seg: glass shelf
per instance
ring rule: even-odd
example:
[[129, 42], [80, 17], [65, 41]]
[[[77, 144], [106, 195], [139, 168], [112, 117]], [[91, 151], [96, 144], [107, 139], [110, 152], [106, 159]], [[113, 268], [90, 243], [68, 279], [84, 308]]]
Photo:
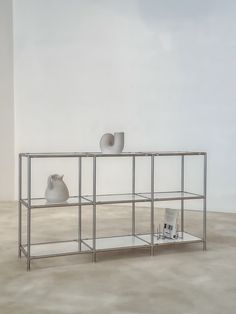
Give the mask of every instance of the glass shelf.
[[[32, 244], [30, 248], [31, 252], [31, 258], [34, 259], [38, 258], [58, 256], [63, 255], [71, 255], [92, 252], [93, 243], [93, 239], [83, 239], [81, 243], [81, 250], [79, 250], [78, 241], [76, 240], [54, 242], [40, 243]], [[150, 247], [151, 241], [151, 234], [140, 234], [135, 236], [129, 235], [108, 237], [96, 238], [96, 251], [106, 251], [111, 250], [132, 248], [141, 247]], [[200, 238], [192, 235], [188, 233], [184, 232], [183, 234], [183, 238], [173, 239], [158, 239], [156, 234], [154, 234], [154, 245], [165, 245], [174, 244], [189, 243], [200, 242], [204, 241]], [[27, 245], [23, 245], [22, 248], [23, 253], [27, 256]], [[179, 232], [180, 237], [182, 232]]]
[[[157, 245], [177, 244], [186, 243], [200, 242], [204, 241], [200, 238], [196, 236], [190, 234], [186, 232], [183, 232], [183, 235], [181, 239], [182, 232], [179, 232], [179, 238], [177, 239], [169, 239], [167, 238], [163, 239], [159, 239], [157, 238], [157, 234], [154, 234], [154, 244]], [[151, 244], [151, 234], [141, 234], [136, 236], [145, 241], [149, 244]]]
[[[176, 200], [180, 200], [185, 199], [183, 200], [192, 199], [203, 199], [204, 197], [203, 195], [192, 193], [184, 191], [185, 192], [177, 191], [170, 191], [168, 192], [154, 192], [154, 200], [157, 201], [161, 201]], [[148, 193], [137, 193], [138, 195], [147, 198], [150, 202], [151, 198], [151, 193], [147, 192]]]
[[[148, 193], [138, 193], [134, 194], [130, 193], [124, 194], [110, 194], [96, 195], [96, 204], [108, 204], [140, 202], [151, 202], [151, 193], [147, 192]], [[74, 196], [69, 198], [66, 202], [56, 203], [49, 203], [43, 198], [35, 198], [31, 199], [31, 208], [38, 208], [59, 207], [63, 207], [83, 205], [93, 205], [93, 195], [83, 195], [79, 203], [78, 196]], [[182, 199], [186, 200], [195, 199], [203, 199], [205, 196], [201, 195], [188, 192], [172, 191], [167, 192], [154, 192], [154, 200], [157, 201], [182, 200]], [[24, 198], [21, 202], [28, 208], [28, 200]]]
[[[149, 201], [147, 198], [139, 194], [136, 194], [129, 193], [125, 194], [110, 194], [96, 195], [96, 204], [106, 204], [121, 203], [140, 202], [145, 202]], [[91, 202], [93, 201], [93, 195], [86, 195], [82, 197]]]
[[[119, 236], [109, 237], [97, 238], [96, 241], [96, 251], [103, 250], [110, 250], [121, 249], [138, 247], [149, 246], [149, 244], [141, 239], [135, 236], [129, 235], [125, 235], [127, 236]], [[93, 240], [91, 239], [85, 239], [84, 238], [83, 243], [87, 244], [91, 249], [93, 245]]]
[[[78, 196], [72, 196], [65, 202], [55, 203], [51, 203], [47, 202], [45, 198], [35, 198], [31, 199], [31, 208], [40, 208], [59, 207], [64, 207], [73, 206], [84, 205], [88, 205], [92, 203], [88, 200], [82, 197], [81, 198], [81, 202], [79, 202], [79, 200]], [[27, 208], [28, 206], [28, 199], [24, 199], [21, 201]]]
[[[70, 241], [52, 242], [44, 243], [32, 244], [30, 248], [31, 259], [32, 258], [40, 258], [53, 256], [66, 255], [71, 255], [76, 254], [87, 253], [92, 250], [82, 243], [81, 246], [81, 251], [79, 250], [78, 241], [76, 240], [72, 240]], [[24, 252], [27, 256], [27, 245], [23, 245]]]

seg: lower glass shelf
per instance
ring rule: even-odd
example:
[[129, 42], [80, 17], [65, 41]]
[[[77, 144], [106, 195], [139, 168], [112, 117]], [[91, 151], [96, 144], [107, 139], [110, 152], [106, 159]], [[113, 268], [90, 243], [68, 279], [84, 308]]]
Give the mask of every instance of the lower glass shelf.
[[[79, 245], [77, 240], [72, 240], [70, 241], [51, 242], [45, 243], [40, 243], [32, 244], [30, 248], [30, 252], [31, 258], [40, 258], [57, 256], [64, 255], [69, 255], [85, 253], [92, 251], [86, 245], [82, 243], [81, 246], [81, 252], [79, 249]], [[27, 256], [27, 245], [23, 245], [23, 254], [24, 252]]]
[[[31, 259], [51, 257], [58, 256], [79, 254], [92, 252], [93, 243], [93, 239], [83, 239], [81, 245], [81, 250], [79, 250], [79, 245], [77, 240], [54, 242], [40, 243], [32, 244], [30, 249]], [[117, 250], [131, 248], [146, 247], [150, 247], [151, 241], [151, 234], [139, 234], [134, 236], [130, 235], [108, 237], [96, 238], [96, 251], [104, 251]], [[154, 236], [154, 245], [163, 245], [200, 242], [204, 241], [200, 238], [192, 235], [188, 233], [184, 232], [182, 238], [174, 239], [158, 239], [156, 233]], [[27, 256], [27, 245], [22, 245], [21, 249], [25, 256]], [[181, 236], [181, 232], [179, 232], [179, 236]]]
[[[96, 251], [102, 250], [105, 251], [115, 249], [113, 250], [120, 249], [131, 248], [138, 247], [149, 246], [149, 244], [141, 239], [135, 236], [129, 235], [125, 235], [127, 236], [119, 236], [109, 237], [97, 238], [96, 241]], [[87, 245], [92, 248], [93, 244], [93, 240], [91, 239], [84, 239], [83, 242]]]
[[[190, 243], [198, 242], [202, 242], [204, 241], [200, 238], [196, 236], [190, 234], [186, 232], [183, 232], [183, 236], [181, 232], [179, 232], [179, 237], [176, 239], [172, 239], [166, 238], [162, 239], [158, 239], [157, 234], [154, 234], [154, 244], [157, 245], [168, 245], [173, 244]], [[149, 244], [151, 244], [151, 235], [149, 234], [141, 234], [136, 236], [145, 241]]]

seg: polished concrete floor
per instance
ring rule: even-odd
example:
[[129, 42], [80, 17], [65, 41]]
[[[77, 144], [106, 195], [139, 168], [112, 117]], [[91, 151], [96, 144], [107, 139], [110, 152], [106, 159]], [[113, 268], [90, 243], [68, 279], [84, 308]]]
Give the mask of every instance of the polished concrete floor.
[[[78, 313], [118, 314], [122, 313], [131, 314], [165, 313], [184, 314], [219, 314], [236, 313], [236, 214], [208, 213], [208, 248], [205, 253], [202, 249], [202, 244], [186, 245], [158, 248], [154, 257], [150, 256], [148, 249], [139, 249], [99, 253], [97, 263], [91, 263], [91, 254], [37, 260], [33, 261], [31, 271], [27, 273], [25, 258], [17, 259], [17, 205], [13, 203], [0, 203], [0, 246], [1, 250], [0, 265], [0, 314], [26, 314], [51, 313], [55, 314]], [[76, 209], [72, 208], [56, 209], [33, 210], [33, 241], [50, 241], [76, 238]], [[105, 236], [111, 234], [126, 234], [130, 232], [130, 207], [104, 206], [98, 209], [98, 235]], [[188, 211], [186, 215], [186, 230], [201, 235], [202, 214]], [[148, 221], [150, 212], [147, 208], [138, 208], [137, 213], [137, 232], [147, 232], [149, 225]], [[91, 229], [91, 208], [85, 207], [83, 211], [84, 236], [89, 236]], [[156, 215], [161, 219], [161, 214]]]

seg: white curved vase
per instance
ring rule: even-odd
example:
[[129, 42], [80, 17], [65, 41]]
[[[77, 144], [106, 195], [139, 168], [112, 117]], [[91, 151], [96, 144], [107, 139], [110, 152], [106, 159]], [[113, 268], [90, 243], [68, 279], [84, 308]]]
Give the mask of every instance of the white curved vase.
[[113, 137], [113, 135], [108, 133], [103, 135], [100, 141], [100, 146], [102, 153], [107, 154], [119, 154], [123, 151], [124, 145], [124, 132], [116, 132], [116, 134], [115, 132]]
[[69, 197], [69, 192], [67, 187], [63, 180], [63, 175], [61, 176], [57, 174], [53, 174], [55, 175], [50, 175], [48, 178], [47, 187], [45, 192], [45, 196], [46, 200], [50, 203], [59, 203], [67, 201], [67, 200]]

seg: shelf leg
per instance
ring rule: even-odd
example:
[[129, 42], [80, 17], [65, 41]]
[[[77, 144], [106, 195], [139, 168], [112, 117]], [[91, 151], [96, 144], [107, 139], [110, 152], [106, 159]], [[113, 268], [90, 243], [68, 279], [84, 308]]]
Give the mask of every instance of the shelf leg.
[[97, 262], [97, 256], [96, 252], [93, 252], [92, 255], [92, 262], [95, 263]]
[[96, 262], [96, 157], [93, 157], [93, 233], [92, 237], [93, 239], [93, 249], [92, 258], [93, 262]]
[[31, 245], [31, 159], [32, 158], [28, 157], [27, 164], [27, 196], [28, 200], [27, 217], [27, 271], [30, 271], [31, 261], [30, 255]]
[[78, 215], [78, 250], [81, 251], [81, 247], [82, 229], [82, 218], [81, 205], [81, 201], [82, 183], [82, 159], [83, 158], [79, 157], [79, 162], [78, 166], [79, 170], [78, 177], [79, 175], [78, 182], [78, 194], [79, 198]]
[[206, 214], [207, 208], [207, 154], [205, 154], [204, 157], [204, 181], [203, 185], [204, 191], [203, 208], [203, 250], [205, 251], [207, 249], [206, 244], [207, 239], [206, 228], [206, 222], [207, 218]]
[[151, 227], [150, 225], [151, 233], [151, 254], [153, 257], [154, 253], [154, 155], [152, 155], [151, 158]]
[[[181, 191], [183, 194], [184, 190], [184, 155], [182, 155], [181, 158]], [[181, 235], [183, 239], [184, 227], [184, 201], [185, 200], [181, 199]]]
[[[134, 199], [135, 195], [134, 197], [135, 192], [135, 156], [133, 156], [132, 159], [132, 193]], [[134, 237], [135, 233], [135, 200], [133, 200], [132, 205], [132, 234]]]
[[21, 241], [22, 235], [22, 206], [20, 202], [20, 200], [18, 206], [19, 215], [18, 220], [19, 218], [18, 224], [19, 222], [18, 231], [18, 257], [21, 258], [21, 249], [22, 239]]
[[22, 206], [21, 202], [22, 196], [22, 158], [19, 154], [18, 173], [19, 173], [18, 178], [19, 179], [18, 184], [18, 221], [18, 257], [21, 258], [21, 253], [22, 235]]

